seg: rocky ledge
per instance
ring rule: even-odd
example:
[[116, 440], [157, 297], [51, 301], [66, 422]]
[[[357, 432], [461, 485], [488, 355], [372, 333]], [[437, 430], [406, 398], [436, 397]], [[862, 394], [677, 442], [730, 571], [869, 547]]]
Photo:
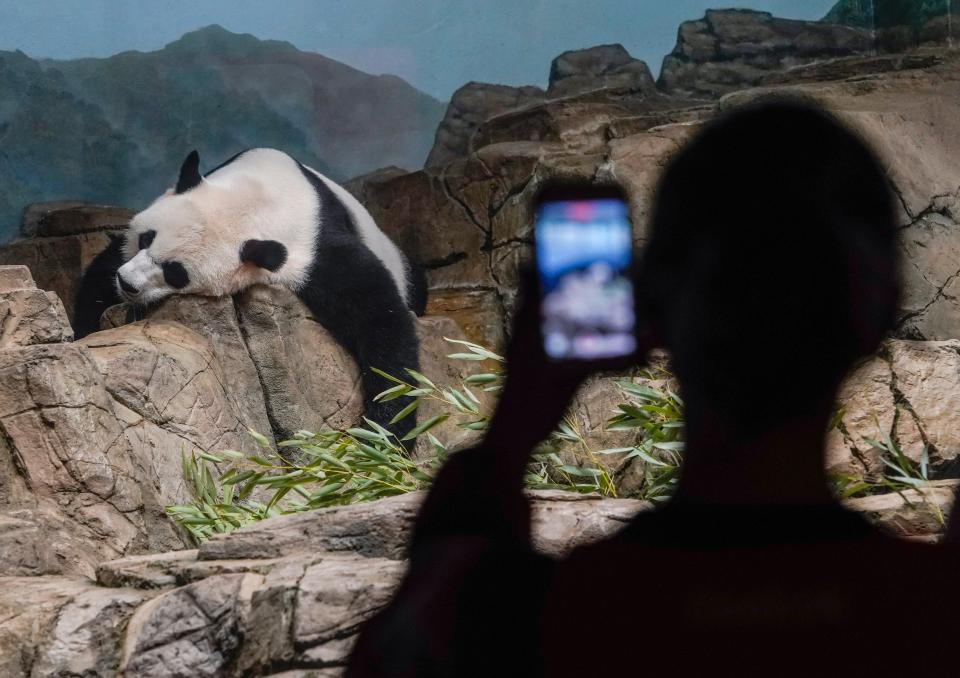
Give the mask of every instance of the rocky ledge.
[[[12, 678], [48, 676], [123, 676], [127, 678], [191, 678], [263, 675], [306, 678], [339, 676], [360, 625], [388, 601], [403, 572], [405, 547], [422, 493], [413, 493], [375, 502], [273, 518], [212, 539], [197, 549], [133, 557], [101, 563], [96, 569], [96, 581], [68, 576], [0, 577], [0, 674]], [[556, 557], [583, 543], [612, 534], [648, 504], [633, 500], [602, 499], [558, 491], [529, 492], [533, 509], [535, 547]], [[936, 511], [948, 511], [956, 485], [940, 483], [921, 494], [912, 492], [856, 500], [849, 503], [895, 533], [923, 537], [937, 533]]]

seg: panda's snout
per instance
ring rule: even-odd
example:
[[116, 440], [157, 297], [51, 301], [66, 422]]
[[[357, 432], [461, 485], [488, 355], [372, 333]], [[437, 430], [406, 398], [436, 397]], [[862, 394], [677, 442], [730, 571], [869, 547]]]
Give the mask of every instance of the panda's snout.
[[139, 294], [139, 289], [124, 279], [122, 275], [118, 272], [116, 276], [117, 282], [119, 286], [122, 290], [130, 295], [135, 295]]

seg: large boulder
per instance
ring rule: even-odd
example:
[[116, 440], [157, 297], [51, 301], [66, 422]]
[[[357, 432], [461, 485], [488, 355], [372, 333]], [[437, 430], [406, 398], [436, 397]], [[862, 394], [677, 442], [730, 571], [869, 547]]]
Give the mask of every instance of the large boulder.
[[[350, 427], [362, 416], [362, 399], [355, 363], [289, 291], [257, 286], [231, 300], [177, 295], [138, 320], [131, 308], [115, 308], [104, 316], [105, 329], [72, 344], [70, 329], [56, 295], [37, 290], [26, 267], [0, 267], [0, 323], [0, 511], [0, 575], [91, 574], [96, 562], [125, 555], [178, 548], [189, 543], [164, 513], [164, 506], [188, 502], [192, 495], [181, 474], [181, 457], [184, 453], [230, 449], [252, 452], [259, 448], [247, 430], [257, 430], [270, 440], [294, 431]], [[465, 375], [462, 365], [445, 358], [455, 348], [443, 339], [464, 337], [455, 322], [442, 316], [417, 319], [422, 371], [442, 386], [458, 385]], [[452, 447], [468, 443], [474, 435], [450, 422], [435, 431]], [[441, 406], [431, 400], [421, 408], [423, 418], [439, 413]], [[28, 299], [42, 299], [47, 305], [33, 313], [24, 310]]]
[[873, 444], [893, 442], [918, 467], [925, 448], [928, 456], [930, 477], [956, 477], [960, 471], [960, 420], [960, 340], [916, 341], [892, 340], [886, 343], [877, 356], [864, 362], [846, 380], [839, 397], [840, 414], [837, 427], [830, 432], [828, 439], [827, 467], [839, 473], [877, 478], [886, 470], [882, 460], [883, 455], [891, 456]]
[[[123, 304], [104, 313], [103, 323], [107, 330], [85, 337], [84, 342], [112, 344], [116, 332], [125, 328], [172, 324], [189, 328], [207, 340], [226, 392], [233, 398], [244, 425], [266, 435], [269, 440], [285, 438], [300, 430], [316, 431], [347, 428], [359, 422], [363, 413], [363, 397], [357, 366], [349, 354], [314, 318], [293, 292], [276, 287], [254, 286], [230, 299], [175, 295], [150, 311], [143, 321], [133, 321], [130, 307]], [[445, 340], [466, 338], [457, 323], [448, 317], [433, 315], [414, 320], [420, 346], [421, 371], [441, 386], [459, 386], [468, 366], [445, 357], [457, 347]], [[451, 420], [435, 432], [455, 447], [466, 443], [474, 437]], [[418, 410], [422, 420], [441, 413], [442, 407], [431, 400]], [[418, 440], [416, 454], [430, 450], [428, 439]], [[210, 428], [223, 434], [222, 424]], [[410, 379], [405, 373], [397, 377]]]
[[674, 94], [705, 98], [716, 98], [729, 92], [759, 84], [765, 75], [797, 66], [844, 56], [866, 54], [873, 50], [873, 36], [869, 30], [826, 23], [781, 19], [764, 11], [732, 10], [708, 10], [703, 19], [681, 23], [675, 48], [664, 60], [658, 84], [663, 91]]
[[[437, 167], [465, 157], [470, 151], [500, 140], [558, 141], [559, 129], [588, 121], [594, 127], [603, 123], [602, 116], [605, 107], [617, 112], [618, 117], [681, 106], [676, 99], [659, 94], [646, 62], [633, 58], [619, 43], [565, 52], [552, 60], [547, 91], [532, 86], [518, 87], [471, 82], [455, 92], [437, 132], [434, 146], [425, 164], [426, 168]], [[576, 120], [570, 121], [565, 109], [577, 105], [586, 106], [587, 110], [573, 116]], [[564, 106], [543, 109], [541, 103], [564, 102]]]
[[426, 159], [425, 166], [430, 167], [444, 164], [466, 154], [471, 136], [476, 128], [488, 118], [496, 114], [523, 107], [529, 104], [544, 100], [545, 94], [543, 90], [534, 86], [516, 87], [476, 82], [470, 82], [458, 89], [452, 96], [445, 114], [437, 130], [434, 145]]
[[164, 506], [188, 501], [191, 497], [181, 473], [181, 453], [195, 450], [254, 449], [246, 431], [251, 424], [236, 403], [244, 394], [227, 390], [225, 376], [207, 340], [177, 322], [140, 323], [92, 335], [82, 342], [23, 346], [0, 351], [0, 486], [0, 517], [6, 528], [0, 541], [0, 574], [91, 573], [97, 561], [122, 555], [182, 547], [188, 542], [165, 514]]
[[73, 340], [73, 331], [62, 303], [55, 293], [38, 289], [28, 268], [24, 266], [0, 266], [0, 350], [16, 346], [64, 342]]
[[551, 63], [547, 96], [563, 96], [606, 88], [628, 89], [649, 94], [655, 91], [656, 85], [649, 68], [645, 62], [632, 57], [621, 44], [612, 44], [565, 52], [554, 59]]

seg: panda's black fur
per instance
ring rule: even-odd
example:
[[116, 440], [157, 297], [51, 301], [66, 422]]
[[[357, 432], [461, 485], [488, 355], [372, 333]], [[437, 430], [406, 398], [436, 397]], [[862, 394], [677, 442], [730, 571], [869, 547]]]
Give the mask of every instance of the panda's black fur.
[[[385, 264], [364, 244], [348, 209], [324, 182], [302, 164], [296, 163], [316, 194], [320, 208], [318, 219], [322, 225], [315, 243], [307, 281], [295, 292], [313, 315], [353, 357], [360, 371], [366, 416], [401, 437], [414, 427], [417, 419], [412, 415], [395, 424], [388, 423], [407, 403], [401, 398], [378, 404], [373, 397], [394, 384], [375, 373], [372, 367], [403, 378], [406, 368], [419, 369], [419, 344], [411, 311], [419, 316], [424, 313], [427, 299], [426, 281], [421, 269], [408, 259], [407, 304]], [[112, 237], [109, 246], [97, 256], [85, 272], [75, 300], [74, 330], [78, 339], [99, 329], [100, 316], [106, 308], [122, 301], [116, 288], [118, 281], [117, 271], [125, 262], [122, 237]], [[278, 269], [287, 258], [286, 248], [275, 240], [248, 241], [242, 245], [238, 258], [270, 270]], [[199, 182], [198, 156], [194, 151], [184, 163], [175, 189], [179, 193], [189, 190]], [[242, 151], [215, 168], [207, 176], [237, 160]], [[291, 432], [275, 431], [280, 436]]]

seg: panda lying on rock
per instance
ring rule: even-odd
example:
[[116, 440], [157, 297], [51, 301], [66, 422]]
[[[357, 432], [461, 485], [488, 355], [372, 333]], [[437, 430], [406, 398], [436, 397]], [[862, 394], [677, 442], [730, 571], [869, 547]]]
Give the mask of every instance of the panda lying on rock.
[[191, 151], [181, 167], [177, 184], [132, 218], [125, 238], [117, 238], [90, 264], [77, 295], [75, 329], [79, 337], [96, 330], [103, 309], [122, 300], [146, 306], [173, 294], [232, 295], [256, 283], [284, 286], [296, 293], [315, 317], [354, 358], [361, 374], [365, 415], [402, 437], [416, 422], [411, 415], [392, 427], [388, 422], [405, 405], [401, 399], [376, 404], [372, 398], [391, 384], [370, 369], [374, 367], [401, 376], [404, 368], [418, 368], [418, 343], [411, 311], [421, 316], [427, 303], [424, 277], [377, 226], [368, 211], [344, 188], [277, 149], [257, 148], [239, 153], [202, 177], [199, 170], [199, 154]]

